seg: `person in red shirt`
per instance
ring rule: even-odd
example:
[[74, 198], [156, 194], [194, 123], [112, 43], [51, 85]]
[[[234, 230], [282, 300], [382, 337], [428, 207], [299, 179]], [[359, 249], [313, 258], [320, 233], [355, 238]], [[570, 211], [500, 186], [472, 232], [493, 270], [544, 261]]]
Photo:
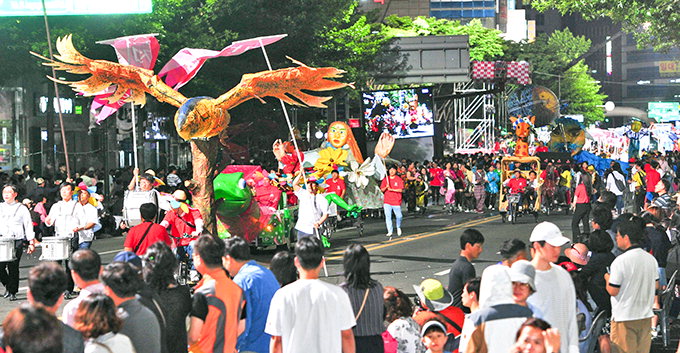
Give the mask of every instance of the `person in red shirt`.
[[539, 141], [539, 145], [536, 150], [536, 153], [549, 152], [549, 148], [545, 145], [545, 143], [541, 141], [540, 143]]
[[527, 179], [523, 178], [519, 170], [515, 170], [514, 173], [513, 178], [509, 179], [504, 182], [505, 187], [509, 188], [509, 193], [513, 194], [518, 193], [523, 193], [527, 185]]
[[154, 220], [157, 213], [157, 206], [152, 203], [145, 203], [140, 206], [140, 212], [143, 223], [133, 227], [129, 230], [124, 242], [124, 250], [133, 252], [139, 256], [141, 256], [145, 254], [148, 247], [157, 242], [161, 241], [171, 246], [172, 242], [165, 228], [158, 224], [153, 223]]
[[199, 236], [202, 232], [204, 223], [201, 215], [198, 209], [190, 207], [186, 204], [187, 196], [183, 190], [178, 190], [173, 193], [174, 201], [171, 201], [172, 210], [168, 211], [160, 225], [166, 229], [170, 226], [171, 235], [174, 241], [176, 247], [189, 245], [189, 242]]
[[661, 179], [661, 176], [657, 169], [660, 166], [656, 160], [652, 160], [652, 161], [644, 166], [644, 170], [646, 174], [646, 188], [645, 209], [647, 203], [651, 202], [656, 196], [655, 187]]
[[394, 212], [396, 220], [396, 229], [398, 237], [402, 235], [401, 225], [402, 217], [401, 205], [402, 199], [402, 194], [404, 187], [404, 181], [397, 175], [397, 170], [395, 166], [391, 166], [389, 169], [389, 173], [387, 177], [382, 180], [381, 186], [381, 190], [384, 194], [384, 209], [387, 232], [386, 236], [391, 238], [393, 229], [392, 218], [392, 212]]
[[[591, 208], [591, 196], [593, 192], [590, 174], [586, 173], [583, 173], [575, 189], [574, 196], [571, 207], [573, 213], [572, 222], [572, 240], [574, 243], [581, 241], [580, 236], [590, 234], [590, 217], [589, 219]], [[581, 221], [583, 225], [583, 232], [580, 231], [579, 224]]]
[[440, 189], [444, 184], [444, 176], [443, 169], [438, 166], [436, 162], [432, 162], [431, 167], [427, 170], [430, 175], [430, 187], [432, 194], [433, 200], [435, 205], [438, 205], [440, 197]]
[[333, 192], [339, 196], [340, 198], [344, 198], [346, 191], [346, 185], [343, 179], [340, 178], [338, 170], [333, 170], [331, 173], [331, 179], [326, 180], [327, 187], [326, 192]]

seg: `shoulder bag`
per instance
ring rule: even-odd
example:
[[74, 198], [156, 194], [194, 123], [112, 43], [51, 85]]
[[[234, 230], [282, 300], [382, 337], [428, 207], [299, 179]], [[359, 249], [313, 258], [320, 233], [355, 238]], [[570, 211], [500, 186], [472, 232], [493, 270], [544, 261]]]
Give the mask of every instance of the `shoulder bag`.
[[151, 223], [144, 233], [143, 235], [134, 249], [133, 252], [136, 253], [139, 249], [142, 243], [143, 242], [154, 223]]
[[361, 306], [359, 310], [355, 316], [355, 321], [359, 320], [358, 319], [361, 315], [364, 309], [370, 290], [370, 288], [367, 288], [364, 296], [363, 299]]

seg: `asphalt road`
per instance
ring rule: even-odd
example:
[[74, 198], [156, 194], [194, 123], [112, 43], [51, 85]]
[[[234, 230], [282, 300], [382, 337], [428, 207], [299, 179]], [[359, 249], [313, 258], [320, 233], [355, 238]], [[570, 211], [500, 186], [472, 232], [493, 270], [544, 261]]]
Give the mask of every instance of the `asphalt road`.
[[[448, 282], [448, 272], [452, 263], [459, 255], [460, 248], [459, 241], [461, 233], [468, 228], [478, 229], [485, 236], [484, 251], [473, 264], [479, 276], [487, 266], [500, 262], [500, 256], [496, 254], [504, 240], [517, 237], [527, 243], [533, 228], [536, 224], [533, 217], [521, 217], [516, 224], [502, 223], [499, 215], [494, 210], [483, 214], [469, 213], [458, 213], [451, 215], [442, 212], [440, 207], [434, 206], [424, 215], [405, 215], [402, 226], [403, 236], [389, 238], [385, 237], [384, 219], [369, 219], [365, 221], [364, 236], [359, 236], [358, 230], [353, 227], [338, 230], [331, 239], [331, 248], [327, 250], [327, 263], [328, 277], [321, 277], [332, 283], [339, 284], [343, 281], [342, 254], [345, 247], [351, 243], [359, 243], [365, 246], [371, 255], [371, 270], [373, 278], [381, 282], [385, 286], [393, 286], [399, 288], [408, 294], [414, 296], [413, 286], [428, 278], [438, 279], [446, 286]], [[26, 279], [29, 268], [38, 262], [39, 252], [22, 258], [19, 301], [13, 302], [0, 298], [0, 318], [4, 318], [8, 312], [26, 299]], [[122, 250], [123, 238], [114, 238], [96, 239], [92, 248], [100, 253], [105, 264], [110, 262], [115, 254]], [[560, 215], [540, 216], [539, 222], [547, 220], [557, 224], [568, 238], [571, 233], [570, 224], [572, 216]], [[255, 259], [262, 264], [268, 264], [275, 251], [259, 251], [254, 254]], [[671, 347], [677, 347], [678, 330], [674, 329]], [[669, 348], [667, 351], [655, 344], [653, 352], [675, 352]]]

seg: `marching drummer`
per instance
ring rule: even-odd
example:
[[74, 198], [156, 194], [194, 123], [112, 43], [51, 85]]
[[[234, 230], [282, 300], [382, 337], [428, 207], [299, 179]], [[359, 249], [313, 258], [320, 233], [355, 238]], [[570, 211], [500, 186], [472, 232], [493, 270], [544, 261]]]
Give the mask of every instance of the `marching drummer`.
[[[65, 182], [59, 186], [59, 194], [61, 200], [53, 205], [45, 221], [46, 226], [54, 226], [56, 236], [66, 236], [71, 237], [71, 251], [78, 248], [79, 238], [77, 233], [83, 229], [83, 225], [86, 220], [85, 214], [82, 206], [78, 201], [73, 199], [73, 185]], [[65, 294], [68, 300], [71, 291], [73, 291], [74, 284], [69, 272], [67, 271], [69, 275], [68, 289], [69, 293]], [[68, 260], [64, 260], [64, 267], [68, 269]]]
[[16, 301], [19, 283], [19, 264], [24, 247], [25, 240], [29, 242], [27, 253], [29, 254], [33, 252], [37, 243], [35, 238], [31, 216], [27, 207], [17, 201], [18, 191], [14, 185], [5, 185], [2, 190], [2, 196], [5, 203], [0, 203], [0, 234], [3, 239], [10, 238], [14, 239], [14, 260], [5, 262], [0, 262], [0, 282], [7, 288], [3, 296], [11, 301]]
[[88, 190], [79, 189], [78, 194], [78, 201], [82, 207], [84, 217], [81, 224], [78, 228], [78, 249], [89, 249], [94, 239], [94, 234], [99, 224], [99, 220], [97, 208], [90, 203], [91, 195]]

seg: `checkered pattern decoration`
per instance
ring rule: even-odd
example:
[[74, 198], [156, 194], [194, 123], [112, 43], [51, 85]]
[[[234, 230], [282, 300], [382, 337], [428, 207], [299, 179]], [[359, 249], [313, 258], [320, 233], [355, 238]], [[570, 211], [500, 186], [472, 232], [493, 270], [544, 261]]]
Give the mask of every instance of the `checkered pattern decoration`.
[[509, 83], [514, 83], [523, 85], [527, 85], [531, 83], [531, 72], [529, 63], [524, 61], [517, 62], [513, 61], [509, 62], [499, 61], [494, 62], [488, 61], [472, 61], [472, 79], [477, 80], [496, 81], [501, 80], [505, 80]]
[[512, 62], [508, 62], [506, 74], [507, 80], [514, 81], [518, 84], [525, 85], [531, 84], [531, 78], [530, 76], [531, 72], [529, 62], [523, 61], [517, 62], [513, 61]]

